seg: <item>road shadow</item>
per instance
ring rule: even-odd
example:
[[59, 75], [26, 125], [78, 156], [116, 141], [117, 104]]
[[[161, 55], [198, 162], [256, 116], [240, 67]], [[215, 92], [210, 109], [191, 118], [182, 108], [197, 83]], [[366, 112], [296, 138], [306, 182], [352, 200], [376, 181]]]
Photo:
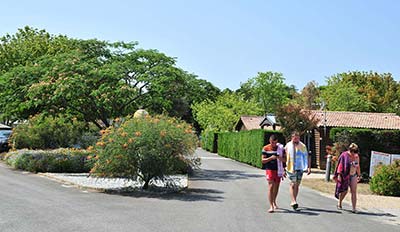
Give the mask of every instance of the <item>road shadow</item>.
[[199, 170], [195, 170], [191, 176], [190, 175], [190, 180], [193, 181], [201, 180], [202, 181], [209, 181], [224, 182], [232, 180], [244, 179], [257, 178], [264, 177], [264, 175], [260, 174], [255, 174], [247, 173], [243, 171], [233, 170], [221, 170], [205, 169], [201, 169]]
[[116, 195], [127, 197], [140, 198], [150, 198], [164, 200], [176, 200], [189, 202], [202, 201], [206, 201], [219, 202], [223, 201], [224, 197], [222, 195], [225, 193], [222, 191], [212, 189], [200, 188], [188, 188], [178, 192], [163, 192], [147, 190], [147, 191], [143, 190], [125, 191], [112, 191], [104, 192], [105, 194]]
[[371, 216], [386, 217], [390, 217], [395, 218], [398, 216], [388, 213], [378, 213], [362, 211], [357, 211], [357, 213], [353, 213], [351, 210], [347, 210], [345, 208], [343, 211], [351, 214], [360, 215]]
[[283, 208], [281, 208], [274, 212], [275, 213], [280, 213], [293, 214], [297, 214], [311, 216], [318, 216], [322, 213], [341, 214], [341, 212], [339, 211], [322, 209], [305, 207], [300, 207], [296, 210]]

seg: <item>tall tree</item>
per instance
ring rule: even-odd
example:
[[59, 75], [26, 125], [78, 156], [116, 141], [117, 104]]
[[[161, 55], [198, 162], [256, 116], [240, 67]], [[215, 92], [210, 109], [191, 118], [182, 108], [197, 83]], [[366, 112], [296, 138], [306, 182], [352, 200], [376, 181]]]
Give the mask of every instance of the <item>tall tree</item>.
[[203, 129], [209, 129], [217, 131], [232, 131], [235, 125], [239, 119], [241, 115], [258, 115], [262, 114], [262, 110], [258, 107], [256, 103], [251, 101], [246, 101], [242, 95], [235, 93], [230, 93], [226, 91], [221, 95], [214, 101], [208, 100], [198, 103], [193, 104], [192, 108], [194, 112], [194, 116], [195, 118]]
[[[87, 40], [71, 39], [64, 36], [53, 36], [44, 31], [26, 28], [13, 35], [7, 35], [1, 40], [2, 52], [0, 56], [6, 57], [6, 62], [0, 63], [0, 88], [5, 91], [0, 92], [0, 110], [2, 118], [21, 119], [26, 119], [31, 115], [39, 113], [55, 114], [64, 113], [73, 115], [94, 123], [100, 127], [109, 127], [110, 119], [130, 114], [140, 107], [145, 108], [154, 113], [167, 113], [171, 115], [192, 120], [190, 106], [193, 102], [215, 97], [220, 91], [210, 83], [200, 80], [193, 74], [189, 74], [177, 67], [175, 59], [155, 50], [136, 49], [137, 43], [129, 43], [121, 42], [113, 43], [96, 40]], [[18, 54], [14, 47], [20, 48], [27, 53]], [[31, 57], [27, 56], [30, 51], [36, 51]], [[36, 44], [44, 44], [37, 48]]]
[[243, 83], [238, 91], [243, 94], [247, 99], [251, 99], [257, 102], [261, 107], [265, 113], [275, 113], [276, 109], [286, 103], [290, 99], [293, 92], [293, 88], [289, 87], [284, 84], [284, 78], [281, 73], [269, 72], [259, 72], [257, 76], [248, 80], [247, 82]]
[[[358, 96], [354, 102], [346, 103], [348, 102], [342, 102], [343, 104], [352, 105], [357, 109], [374, 112], [396, 112], [398, 108], [398, 104], [399, 100], [397, 94], [398, 90], [400, 87], [400, 83], [395, 81], [390, 73], [385, 73], [381, 74], [376, 72], [366, 72], [352, 71], [354, 72], [341, 73], [328, 78], [328, 85], [326, 91], [323, 92], [324, 97], [331, 99], [334, 101], [335, 95], [339, 95], [338, 98], [342, 100], [346, 100], [345, 96], [340, 96], [341, 94], [345, 95], [343, 88], [348, 90], [347, 94], [353, 97], [349, 97], [350, 101], [354, 96]], [[332, 106], [329, 103], [327, 107], [332, 108]], [[363, 106], [357, 106], [357, 104], [363, 104]], [[338, 106], [334, 106], [335, 109]]]
[[311, 81], [303, 88], [299, 96], [297, 97], [299, 102], [298, 102], [304, 109], [313, 110], [317, 109], [319, 108], [320, 98], [320, 88], [319, 90], [318, 85], [315, 81]]

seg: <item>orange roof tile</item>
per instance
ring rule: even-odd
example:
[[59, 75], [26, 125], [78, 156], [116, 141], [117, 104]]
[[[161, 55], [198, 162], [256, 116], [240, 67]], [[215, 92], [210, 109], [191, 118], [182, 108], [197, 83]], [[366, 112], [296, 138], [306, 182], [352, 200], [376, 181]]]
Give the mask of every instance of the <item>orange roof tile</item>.
[[[385, 129], [396, 129], [400, 130], [400, 117], [393, 113], [381, 113], [359, 112], [354, 112], [332, 111], [326, 111], [326, 127], [341, 127], [362, 128]], [[315, 117], [318, 121], [317, 126], [324, 126], [324, 111], [311, 111], [311, 117]]]

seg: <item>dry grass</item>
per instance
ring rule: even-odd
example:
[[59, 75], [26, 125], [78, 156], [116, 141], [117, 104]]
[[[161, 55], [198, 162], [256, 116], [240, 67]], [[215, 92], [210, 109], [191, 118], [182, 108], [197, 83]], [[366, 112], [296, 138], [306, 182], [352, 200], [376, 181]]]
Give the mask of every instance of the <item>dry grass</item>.
[[[334, 194], [335, 190], [335, 183], [334, 181], [328, 182], [322, 179], [308, 178], [303, 178], [302, 182], [302, 186], [303, 185], [321, 192], [330, 194]], [[370, 189], [369, 184], [363, 183], [359, 183], [357, 186], [357, 193], [361, 195], [371, 195], [373, 194]]]
[[[400, 197], [392, 197], [386, 196], [374, 195], [371, 191], [368, 184], [363, 183], [359, 183], [357, 187], [357, 206], [367, 209], [400, 209]], [[309, 187], [322, 193], [328, 195], [332, 197], [334, 196], [335, 186], [335, 181], [327, 182], [323, 179], [317, 178], [303, 178], [302, 185]], [[344, 201], [350, 204], [351, 194], [347, 194]]]

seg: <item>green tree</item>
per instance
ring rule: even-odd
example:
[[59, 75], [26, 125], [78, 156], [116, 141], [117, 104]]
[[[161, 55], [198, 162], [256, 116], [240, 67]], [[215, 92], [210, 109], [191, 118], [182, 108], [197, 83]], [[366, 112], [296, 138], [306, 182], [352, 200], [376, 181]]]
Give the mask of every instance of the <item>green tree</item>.
[[235, 125], [239, 119], [241, 115], [258, 115], [262, 114], [262, 109], [258, 107], [256, 103], [251, 101], [246, 101], [242, 95], [235, 93], [230, 93], [226, 91], [221, 95], [214, 101], [208, 100], [198, 103], [193, 104], [192, 107], [194, 114], [195, 118], [203, 129], [210, 129], [216, 131], [232, 131]]
[[349, 82], [345, 82], [341, 81], [336, 82], [336, 78], [328, 80], [328, 85], [324, 89], [321, 94], [323, 98], [327, 105], [327, 109], [334, 111], [361, 111], [359, 112], [370, 111], [373, 107], [373, 103], [368, 101], [365, 96], [361, 93], [359, 93], [356, 86]]
[[281, 73], [267, 72], [259, 72], [257, 76], [248, 80], [248, 81], [242, 84], [238, 92], [244, 95], [246, 99], [251, 99], [258, 103], [261, 107], [265, 113], [274, 113], [276, 109], [284, 104], [289, 101], [292, 96], [294, 88], [293, 86], [289, 87], [284, 84], [284, 78]]
[[[354, 72], [341, 73], [328, 78], [327, 92], [323, 92], [324, 97], [331, 99], [328, 103], [329, 109], [344, 108], [348, 110], [354, 111], [358, 110], [376, 112], [398, 112], [398, 106], [399, 98], [397, 94], [400, 88], [400, 83], [396, 82], [390, 73], [385, 73], [381, 74], [376, 72], [368, 72], [352, 71]], [[341, 103], [346, 106], [339, 107], [337, 103]], [[334, 100], [336, 94], [338, 96], [338, 100]], [[329, 102], [335, 102], [332, 106]]]
[[46, 32], [27, 27], [13, 35], [6, 35], [1, 40], [0, 49], [0, 88], [5, 91], [0, 92], [0, 111], [3, 121], [10, 121], [27, 118], [38, 113], [53, 114], [68, 114], [95, 124], [100, 128], [110, 126], [110, 119], [130, 114], [139, 108], [145, 108], [151, 113], [166, 113], [172, 116], [176, 116], [192, 122], [193, 118], [190, 107], [192, 103], [209, 98], [213, 99], [219, 94], [219, 90], [207, 81], [197, 79], [195, 75], [186, 72], [177, 67], [175, 59], [155, 50], [136, 49], [137, 43], [133, 42], [129, 43], [121, 42], [111, 43], [94, 39], [90, 40], [71, 39], [65, 36], [54, 36]]

